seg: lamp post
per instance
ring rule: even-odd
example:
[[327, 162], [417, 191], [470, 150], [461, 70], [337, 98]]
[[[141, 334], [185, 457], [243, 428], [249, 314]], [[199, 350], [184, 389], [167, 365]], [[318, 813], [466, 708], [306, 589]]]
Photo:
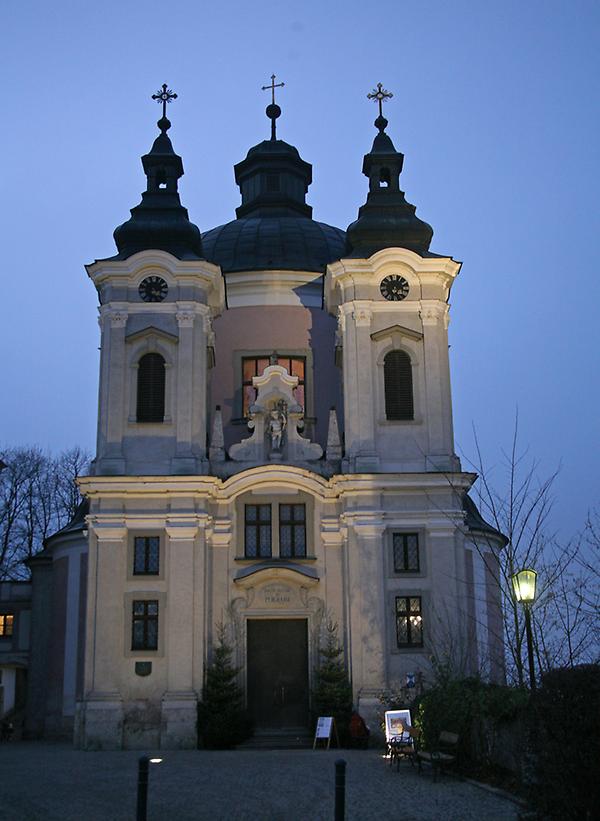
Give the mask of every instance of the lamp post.
[[536, 571], [530, 568], [524, 568], [513, 575], [511, 579], [515, 600], [523, 606], [525, 614], [526, 637], [527, 643], [530, 686], [533, 692], [536, 688], [533, 648], [533, 641], [531, 623], [531, 607], [535, 599], [536, 593], [536, 583], [537, 575]]
[[162, 758], [150, 758], [146, 756], [141, 756], [138, 761], [138, 774], [137, 797], [136, 821], [146, 821], [147, 817], [147, 799], [148, 787], [149, 765], [161, 763]]

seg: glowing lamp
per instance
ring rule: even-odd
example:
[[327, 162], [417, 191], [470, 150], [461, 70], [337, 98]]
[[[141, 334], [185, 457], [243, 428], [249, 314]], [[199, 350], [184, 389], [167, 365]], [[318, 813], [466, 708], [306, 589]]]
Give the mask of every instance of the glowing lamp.
[[512, 576], [512, 583], [515, 600], [523, 604], [530, 604], [535, 600], [536, 592], [536, 584], [537, 572], [532, 569], [523, 569]]

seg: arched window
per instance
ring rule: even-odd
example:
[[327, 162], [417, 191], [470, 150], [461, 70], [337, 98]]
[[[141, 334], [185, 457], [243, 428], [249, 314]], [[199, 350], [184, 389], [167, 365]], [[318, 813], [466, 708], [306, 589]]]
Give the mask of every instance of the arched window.
[[138, 364], [137, 389], [137, 422], [163, 422], [165, 409], [165, 359], [158, 353], [148, 353], [141, 357]]
[[385, 412], [387, 420], [412, 420], [414, 416], [412, 374], [411, 362], [408, 354], [400, 350], [392, 350], [384, 357]]

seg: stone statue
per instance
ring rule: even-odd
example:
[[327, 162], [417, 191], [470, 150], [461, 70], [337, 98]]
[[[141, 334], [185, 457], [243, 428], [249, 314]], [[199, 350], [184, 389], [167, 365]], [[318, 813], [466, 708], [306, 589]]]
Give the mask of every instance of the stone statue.
[[272, 451], [280, 452], [284, 433], [287, 424], [286, 405], [282, 400], [270, 411], [269, 428], [269, 434], [271, 441], [271, 447]]

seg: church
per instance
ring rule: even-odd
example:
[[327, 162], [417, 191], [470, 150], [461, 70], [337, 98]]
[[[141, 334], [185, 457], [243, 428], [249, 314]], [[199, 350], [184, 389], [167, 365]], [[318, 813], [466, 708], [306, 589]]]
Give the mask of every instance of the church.
[[477, 476], [462, 469], [454, 450], [448, 343], [449, 297], [461, 266], [452, 257], [430, 251], [433, 229], [418, 217], [399, 185], [404, 158], [392, 143], [382, 105], [391, 95], [379, 84], [369, 96], [378, 106], [373, 144], [362, 160], [369, 191], [355, 221], [345, 230], [315, 220], [306, 200], [313, 169], [294, 146], [276, 136], [280, 110], [271, 78], [270, 137], [251, 147], [233, 171], [242, 196], [232, 222], [201, 232], [190, 219], [177, 190], [184, 167], [171, 142], [167, 103], [176, 97], [165, 84], [154, 97], [163, 106], [156, 139], [142, 161], [147, 186], [130, 219], [114, 231], [117, 254], [85, 266], [98, 297], [101, 342], [97, 447], [89, 474], [78, 480], [84, 501], [72, 523], [48, 540], [44, 551], [30, 562], [33, 581], [27, 732], [31, 735], [71, 735], [81, 749], [196, 748], [197, 705], [220, 625], [226, 629], [256, 732], [291, 732], [310, 727], [311, 688], [325, 625], [336, 622], [357, 711], [375, 728], [382, 694], [416, 677], [431, 683], [433, 662], [450, 658], [458, 670], [503, 680], [501, 600], [494, 569], [505, 538], [486, 523], [467, 494]]

